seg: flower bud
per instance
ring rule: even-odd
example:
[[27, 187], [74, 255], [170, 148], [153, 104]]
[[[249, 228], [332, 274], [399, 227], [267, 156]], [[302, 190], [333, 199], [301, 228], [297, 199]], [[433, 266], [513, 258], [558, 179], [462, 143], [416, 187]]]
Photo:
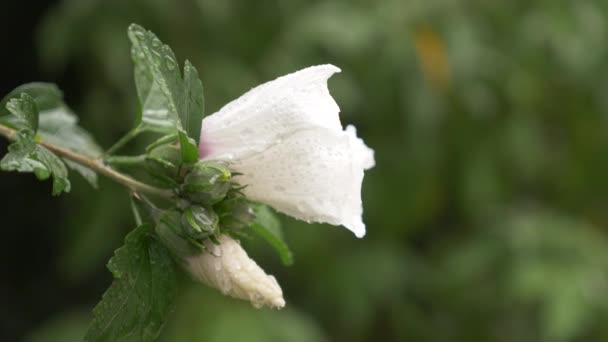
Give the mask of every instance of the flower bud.
[[205, 248], [201, 245], [197, 246], [195, 240], [189, 239], [183, 231], [181, 221], [181, 216], [179, 212], [174, 210], [170, 210], [162, 214], [155, 228], [156, 232], [163, 243], [175, 256], [184, 257], [195, 255], [201, 252]]
[[209, 161], [200, 161], [194, 165], [185, 178], [181, 190], [184, 195], [193, 202], [206, 205], [212, 205], [221, 201], [225, 197], [231, 186], [231, 174], [227, 167], [220, 163]]
[[148, 152], [146, 156], [146, 165], [148, 170], [152, 173], [159, 176], [173, 178], [179, 174], [178, 169], [181, 160], [180, 153], [180, 149], [178, 145], [168, 143], [155, 147]]
[[219, 289], [223, 294], [250, 301], [256, 307], [267, 306], [281, 308], [285, 305], [281, 288], [274, 277], [265, 273], [246, 253], [239, 242], [226, 235], [220, 235], [218, 246], [208, 240], [204, 243], [208, 250], [201, 253], [184, 258], [184, 267], [195, 279], [211, 287]]
[[225, 199], [216, 206], [216, 210], [219, 214], [221, 218], [221, 225], [223, 229], [236, 230], [242, 229], [248, 227], [255, 219], [256, 215], [252, 205], [243, 195], [235, 191], [232, 191], [227, 195]]
[[182, 218], [182, 226], [186, 234], [195, 239], [202, 239], [208, 237], [217, 233], [218, 231], [219, 218], [213, 210], [201, 206], [193, 205], [185, 209]]

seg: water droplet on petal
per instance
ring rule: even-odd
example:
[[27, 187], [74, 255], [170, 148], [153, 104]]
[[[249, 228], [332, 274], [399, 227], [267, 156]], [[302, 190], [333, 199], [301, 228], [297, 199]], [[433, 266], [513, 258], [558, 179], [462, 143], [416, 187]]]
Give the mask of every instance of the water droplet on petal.
[[261, 308], [263, 304], [263, 297], [260, 293], [256, 292], [254, 292], [254, 293], [250, 295], [250, 300], [252, 304], [255, 308]]
[[228, 293], [232, 290], [232, 286], [231, 279], [230, 280], [228, 276], [223, 276], [220, 281], [221, 282], [220, 287], [223, 294], [227, 294]]

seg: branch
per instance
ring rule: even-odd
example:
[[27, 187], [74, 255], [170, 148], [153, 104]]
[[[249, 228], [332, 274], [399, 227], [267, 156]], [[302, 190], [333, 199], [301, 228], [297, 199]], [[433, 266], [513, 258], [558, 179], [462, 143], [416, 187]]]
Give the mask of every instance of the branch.
[[[125, 186], [135, 192], [140, 192], [167, 198], [173, 198], [173, 192], [169, 190], [161, 189], [138, 181], [117, 171], [106, 165], [99, 159], [95, 159], [78, 153], [68, 149], [43, 141], [39, 141], [38, 143], [56, 154], [88, 168], [100, 174], [104, 175]], [[2, 125], [0, 125], [0, 134], [10, 140], [14, 140], [17, 133], [15, 130]]]

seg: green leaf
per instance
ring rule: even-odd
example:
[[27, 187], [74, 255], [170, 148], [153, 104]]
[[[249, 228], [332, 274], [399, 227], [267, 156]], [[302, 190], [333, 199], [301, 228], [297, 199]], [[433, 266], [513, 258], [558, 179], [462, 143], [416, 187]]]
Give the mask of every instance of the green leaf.
[[6, 108], [6, 104], [10, 101], [9, 100], [18, 96], [23, 93], [26, 93], [33, 98], [39, 111], [43, 111], [58, 107], [63, 104], [63, 94], [56, 85], [49, 83], [35, 82], [21, 85], [13, 90], [0, 101], [0, 116], [8, 115], [10, 114]]
[[[152, 83], [152, 86], [147, 93], [140, 98], [142, 108], [136, 121], [138, 129], [151, 131], [161, 133], [174, 133], [177, 126], [177, 117], [170, 112], [169, 107], [164, 94], [156, 83]], [[136, 85], [145, 81], [137, 81], [138, 77], [136, 75]], [[138, 72], [136, 68], [136, 73]]]
[[113, 282], [93, 311], [94, 317], [85, 337], [85, 341], [155, 341], [173, 306], [177, 290], [176, 267], [168, 251], [152, 234], [152, 229], [150, 225], [142, 225], [127, 235], [124, 245], [116, 250], [115, 254], [109, 262], [108, 267], [114, 277]]
[[52, 152], [40, 145], [36, 145], [36, 148], [32, 159], [39, 161], [44, 165], [45, 165], [48, 171], [53, 177], [53, 186], [52, 193], [55, 197], [63, 192], [70, 192], [71, 185], [68, 179], [68, 172], [65, 163], [57, 156]]
[[179, 125], [179, 116], [178, 111], [182, 108], [183, 89], [181, 77], [175, 56], [169, 47], [161, 42], [152, 32], [146, 30], [142, 27], [134, 24], [129, 27], [128, 34], [132, 44], [132, 57], [135, 67], [135, 80], [142, 109], [141, 118], [142, 123], [156, 130], [164, 132], [174, 131]]
[[132, 44], [132, 56], [135, 66], [135, 80], [142, 109], [137, 121], [139, 127], [166, 133], [180, 132], [180, 140], [183, 150], [183, 162], [195, 162], [198, 158], [198, 144], [204, 109], [203, 87], [196, 69], [189, 61], [185, 62], [183, 79], [176, 58], [170, 47], [164, 44], [151, 32], [133, 23], [129, 28], [128, 34]]
[[38, 133], [44, 141], [60, 146], [90, 157], [97, 157], [101, 155], [102, 149], [88, 132], [78, 125], [78, 118], [69, 108], [62, 106], [52, 110], [40, 112], [40, 128]]
[[[0, 168], [5, 171], [32, 172], [37, 169], [41, 172], [46, 171], [46, 167], [39, 162], [28, 157], [33, 154], [36, 148], [36, 143], [34, 140], [33, 134], [30, 130], [29, 132], [21, 132], [17, 133], [15, 140], [12, 144], [8, 146], [8, 152], [0, 162]], [[44, 177], [43, 178], [41, 173], [40, 179], [48, 178], [49, 174]]]
[[41, 145], [35, 143], [32, 131], [22, 131], [17, 134], [15, 142], [9, 146], [9, 152], [0, 162], [0, 169], [6, 171], [33, 172], [39, 180], [43, 180], [53, 176], [53, 184], [52, 195], [58, 195], [64, 192], [69, 192], [71, 187], [68, 177], [68, 171], [63, 161], [53, 153]]
[[[44, 83], [30, 83], [18, 87], [6, 96], [1, 102], [4, 110], [1, 114], [14, 114], [0, 120], [4, 124], [19, 129], [25, 129], [37, 132], [41, 139], [58, 146], [66, 148], [90, 157], [98, 157], [103, 151], [87, 131], [77, 125], [78, 118], [63, 102], [62, 93], [54, 84]], [[97, 187], [97, 174], [92, 170], [69, 160], [63, 159], [68, 166], [83, 176], [93, 187]], [[19, 170], [23, 172], [42, 172], [40, 167], [25, 171], [33, 168], [25, 166], [31, 161], [26, 160]]]
[[91, 169], [87, 167], [72, 161], [66, 158], [61, 158], [69, 168], [74, 171], [81, 175], [93, 188], [98, 189], [98, 176], [96, 172]]
[[255, 208], [256, 214], [256, 220], [251, 226], [252, 230], [257, 234], [268, 242], [276, 250], [280, 257], [283, 264], [285, 265], [289, 265], [293, 264], [293, 255], [283, 237], [280, 220], [275, 215], [267, 206], [260, 205]]
[[0, 162], [0, 169], [9, 171], [28, 172], [34, 172], [38, 179], [44, 180], [53, 175], [53, 185], [52, 194], [55, 195], [70, 191], [70, 184], [67, 169], [63, 161], [53, 153], [46, 148], [36, 143], [35, 138], [35, 133], [38, 128], [39, 113], [34, 98], [27, 93], [21, 93], [20, 98], [13, 98], [8, 101], [6, 107], [17, 119], [15, 123], [20, 129], [16, 136], [15, 142], [9, 146], [9, 152]]
[[199, 78], [197, 70], [188, 60], [186, 60], [184, 70], [184, 84], [185, 108], [180, 114], [180, 120], [189, 137], [193, 138], [195, 141], [195, 145], [198, 145], [200, 138], [200, 134], [203, 116], [204, 116], [204, 104], [203, 85]]
[[14, 115], [17, 119], [13, 124], [20, 129], [25, 129], [30, 130], [35, 133], [38, 128], [38, 109], [34, 100], [28, 93], [21, 93], [20, 98], [11, 98], [6, 105], [7, 110]]
[[186, 133], [180, 130], [178, 133], [181, 149], [182, 161], [186, 163], [194, 163], [198, 161], [198, 148], [196, 142], [192, 138], [188, 137]]
[[[77, 124], [78, 119], [70, 109], [63, 105], [59, 107], [40, 113], [40, 127], [38, 133], [42, 140], [46, 141], [55, 145], [69, 149], [83, 155], [95, 158], [102, 154], [102, 148], [97, 144], [91, 135]], [[86, 167], [68, 160], [64, 159], [67, 165], [72, 169], [77, 172], [94, 187], [97, 188], [97, 174], [92, 170]]]

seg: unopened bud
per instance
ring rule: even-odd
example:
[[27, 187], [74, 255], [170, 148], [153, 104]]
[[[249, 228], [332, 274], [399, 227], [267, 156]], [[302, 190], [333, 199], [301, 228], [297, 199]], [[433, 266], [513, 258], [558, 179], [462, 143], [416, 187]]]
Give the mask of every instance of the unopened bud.
[[188, 238], [182, 229], [181, 218], [181, 214], [177, 211], [171, 210], [162, 214], [155, 228], [156, 232], [163, 243], [173, 254], [179, 257], [185, 257], [198, 254], [205, 248], [201, 245], [197, 246], [194, 240]]
[[223, 229], [234, 230], [242, 229], [247, 227], [254, 221], [256, 217], [254, 209], [252, 205], [244, 196], [237, 192], [230, 192], [222, 202], [217, 205], [216, 209], [221, 218], [221, 225]]
[[167, 143], [156, 147], [149, 151], [146, 156], [146, 167], [150, 172], [158, 177], [171, 180], [179, 174], [178, 166], [181, 160], [179, 145]]
[[185, 209], [182, 218], [182, 226], [188, 235], [195, 239], [202, 239], [217, 233], [218, 229], [219, 218], [213, 210], [201, 206], [193, 205]]
[[285, 305], [281, 288], [274, 277], [265, 273], [246, 253], [239, 242], [226, 235], [221, 235], [217, 246], [208, 240], [204, 242], [208, 250], [195, 255], [184, 258], [184, 266], [195, 279], [211, 287], [219, 289], [223, 294], [250, 301], [256, 307], [266, 306], [281, 308]]
[[209, 161], [200, 161], [194, 165], [185, 178], [181, 190], [184, 195], [193, 202], [208, 205], [212, 205], [219, 202], [224, 199], [231, 186], [231, 174], [227, 167], [220, 163]]

